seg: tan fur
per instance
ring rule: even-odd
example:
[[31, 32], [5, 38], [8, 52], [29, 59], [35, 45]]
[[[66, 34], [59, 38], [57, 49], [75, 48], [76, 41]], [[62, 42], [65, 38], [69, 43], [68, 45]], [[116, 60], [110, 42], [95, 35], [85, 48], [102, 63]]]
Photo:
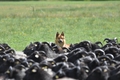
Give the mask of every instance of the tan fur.
[[60, 35], [57, 31], [56, 36], [55, 43], [59, 46], [63, 48], [64, 47], [69, 48], [70, 46], [71, 45], [67, 44], [66, 43], [65, 37], [63, 31]]

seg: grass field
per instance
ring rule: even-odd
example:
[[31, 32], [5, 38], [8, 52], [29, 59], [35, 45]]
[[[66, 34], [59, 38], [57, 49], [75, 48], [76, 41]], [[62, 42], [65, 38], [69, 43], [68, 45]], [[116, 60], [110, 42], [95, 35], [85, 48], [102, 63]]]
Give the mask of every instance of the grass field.
[[61, 1], [57, 2], [50, 2], [40, 1], [38, 2], [0, 2], [0, 43], [7, 43], [13, 48], [16, 50], [22, 50], [31, 42], [39, 41], [41, 42], [45, 41], [50, 42], [54, 42], [56, 32], [64, 32], [66, 37], [67, 43], [76, 43], [80, 42], [84, 40], [90, 40], [91, 42], [102, 41], [106, 38], [106, 37], [111, 38], [117, 37], [119, 41], [120, 37], [120, 1], [106, 1], [102, 2], [96, 1], [88, 2], [90, 1], [84, 2], [75, 1], [77, 2], [70, 1], [72, 2], [67, 1], [65, 2]]

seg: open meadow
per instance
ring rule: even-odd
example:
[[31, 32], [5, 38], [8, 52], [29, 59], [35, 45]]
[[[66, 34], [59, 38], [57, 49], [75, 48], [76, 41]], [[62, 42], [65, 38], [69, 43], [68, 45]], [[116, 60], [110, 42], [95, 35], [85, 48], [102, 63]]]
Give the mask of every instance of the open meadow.
[[21, 51], [31, 42], [40, 41], [38, 42], [43, 42], [45, 41], [50, 42], [54, 42], [56, 32], [64, 32], [66, 37], [66, 42], [70, 44], [78, 43], [81, 41], [85, 40], [89, 40], [92, 42], [100, 41], [103, 42], [104, 38], [112, 38], [117, 37], [119, 42], [120, 40], [120, 1], [102, 1], [104, 2], [97, 1], [93, 1], [91, 2], [87, 1], [81, 2], [83, 1], [65, 1], [67, 2], [61, 1], [48, 2], [43, 1], [29, 2], [23, 2], [17, 1], [19, 2], [0, 2], [0, 43], [8, 43], [13, 49]]

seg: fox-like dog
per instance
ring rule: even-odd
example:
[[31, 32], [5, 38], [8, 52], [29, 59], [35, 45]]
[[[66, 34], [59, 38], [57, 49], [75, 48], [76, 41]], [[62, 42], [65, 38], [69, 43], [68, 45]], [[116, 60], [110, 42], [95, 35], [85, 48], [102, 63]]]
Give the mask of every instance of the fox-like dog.
[[66, 43], [65, 37], [63, 31], [60, 35], [59, 32], [57, 32], [56, 35], [55, 43], [62, 48], [65, 47], [65, 48], [69, 48], [70, 46], [71, 45], [67, 44]]

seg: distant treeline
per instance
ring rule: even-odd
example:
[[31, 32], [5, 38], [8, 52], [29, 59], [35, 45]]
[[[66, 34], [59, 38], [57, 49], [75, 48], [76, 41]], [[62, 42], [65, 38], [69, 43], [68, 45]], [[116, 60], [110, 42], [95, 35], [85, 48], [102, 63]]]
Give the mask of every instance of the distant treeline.
[[120, 1], [120, 0], [0, 0], [1, 1]]

